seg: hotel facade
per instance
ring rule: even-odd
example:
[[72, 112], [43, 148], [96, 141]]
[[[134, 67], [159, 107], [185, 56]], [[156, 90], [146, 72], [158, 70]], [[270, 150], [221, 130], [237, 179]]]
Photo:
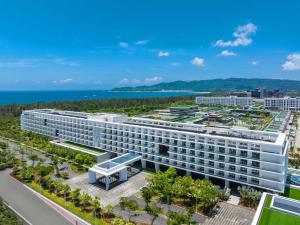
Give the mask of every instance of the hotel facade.
[[141, 162], [144, 169], [148, 163], [153, 163], [157, 171], [162, 165], [186, 171], [187, 174], [194, 173], [204, 175], [206, 179], [210, 177], [224, 180], [227, 187], [231, 182], [241, 185], [250, 186], [276, 192], [284, 192], [287, 172], [287, 154], [289, 146], [286, 134], [238, 129], [229, 129], [210, 127], [201, 125], [171, 122], [113, 114], [93, 114], [47, 109], [23, 111], [21, 117], [21, 128], [26, 131], [30, 131], [58, 139], [96, 148], [121, 155], [127, 153], [135, 153], [141, 155]]
[[248, 106], [253, 104], [253, 98], [249, 97], [239, 97], [235, 96], [219, 97], [204, 97], [198, 96], [200, 97], [196, 97], [196, 104], [201, 105], [215, 105], [234, 106]]
[[268, 109], [276, 109], [286, 111], [299, 111], [300, 109], [300, 98], [298, 97], [294, 98], [288, 97], [284, 97], [286, 98], [265, 98], [264, 101], [264, 107]]

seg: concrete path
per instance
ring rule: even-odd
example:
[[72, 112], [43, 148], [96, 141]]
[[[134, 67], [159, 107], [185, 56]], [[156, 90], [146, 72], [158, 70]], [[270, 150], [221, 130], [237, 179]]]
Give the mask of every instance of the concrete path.
[[17, 181], [13, 178], [9, 176], [10, 170], [0, 171], [0, 195], [5, 201], [28, 221], [33, 225], [71, 225], [71, 223], [43, 201], [21, 183]]

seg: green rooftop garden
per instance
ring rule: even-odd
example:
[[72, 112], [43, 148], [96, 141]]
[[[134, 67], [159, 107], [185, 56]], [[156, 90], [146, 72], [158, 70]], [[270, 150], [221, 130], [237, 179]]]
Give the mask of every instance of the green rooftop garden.
[[66, 141], [65, 144], [69, 145], [70, 146], [76, 147], [89, 151], [97, 153], [101, 153], [105, 152], [105, 151], [98, 149], [90, 147], [85, 146], [78, 144]]
[[264, 205], [260, 219], [259, 224], [260, 225], [277, 225], [275, 224], [282, 225], [299, 225], [300, 223], [300, 217], [290, 214], [284, 213], [280, 211], [269, 208], [272, 200], [272, 196], [271, 195], [267, 195], [265, 200]]
[[300, 190], [294, 188], [286, 187], [285, 191], [283, 195], [286, 197], [298, 200], [300, 200]]

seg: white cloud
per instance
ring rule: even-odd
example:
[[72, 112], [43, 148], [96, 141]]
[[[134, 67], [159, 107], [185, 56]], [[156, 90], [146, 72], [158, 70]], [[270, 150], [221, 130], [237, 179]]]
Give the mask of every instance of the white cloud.
[[156, 76], [152, 77], [149, 77], [145, 78], [144, 82], [145, 80], [145, 83], [149, 83], [158, 82], [162, 80], [162, 77]]
[[204, 59], [202, 58], [196, 57], [190, 62], [194, 65], [200, 67], [204, 67], [205, 66], [204, 61]]
[[177, 67], [181, 65], [180, 63], [174, 62], [169, 64], [171, 65], [169, 66]]
[[64, 58], [54, 58], [53, 60], [55, 64], [60, 65], [67, 66], [76, 67], [80, 66], [80, 64], [76, 62], [70, 61]]
[[119, 46], [122, 48], [128, 48], [129, 46], [130, 45], [126, 42], [119, 42]]
[[135, 44], [138, 45], [145, 45], [149, 43], [151, 41], [149, 40], [138, 40], [140, 41], [136, 41]]
[[226, 50], [223, 51], [217, 55], [219, 56], [228, 57], [232, 56], [236, 56], [237, 54], [232, 51]]
[[166, 51], [159, 51], [158, 54], [159, 57], [166, 57], [170, 56], [170, 53]]
[[233, 36], [236, 38], [233, 40], [225, 41], [221, 39], [215, 42], [214, 46], [223, 47], [229, 47], [246, 46], [251, 44], [252, 43], [252, 39], [249, 36], [256, 33], [257, 29], [256, 25], [255, 25], [252, 23], [248, 23], [248, 24], [240, 26], [237, 27], [233, 33]]
[[64, 85], [65, 84], [69, 84], [73, 82], [73, 79], [71, 78], [65, 78], [67, 79], [57, 80], [53, 81], [54, 84]]
[[39, 60], [35, 59], [17, 59], [19, 60], [9, 61], [0, 61], [0, 68], [22, 68], [35, 66], [33, 65]]
[[254, 60], [249, 63], [254, 66], [255, 66], [259, 64], [259, 62], [260, 61]]
[[127, 84], [131, 81], [129, 79], [125, 78], [124, 78], [120, 80], [120, 84]]
[[289, 54], [287, 57], [287, 61], [283, 64], [282, 65], [282, 69], [286, 71], [299, 70], [300, 70], [300, 54], [299, 54], [293, 53], [295, 54]]
[[158, 82], [162, 80], [162, 77], [156, 76], [152, 76], [154, 77], [147, 77], [143, 79], [139, 80], [141, 79], [131, 79], [125, 78], [121, 79], [119, 83], [125, 85], [140, 84], [144, 84], [142, 83], [146, 84]]

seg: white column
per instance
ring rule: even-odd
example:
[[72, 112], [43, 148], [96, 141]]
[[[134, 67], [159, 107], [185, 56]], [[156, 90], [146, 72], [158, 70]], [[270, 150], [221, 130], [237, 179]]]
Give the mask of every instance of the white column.
[[191, 171], [187, 170], [186, 171], [186, 176], [191, 176]]
[[160, 165], [157, 163], [155, 163], [155, 170], [157, 173], [160, 169]]
[[109, 188], [110, 181], [109, 176], [105, 176], [105, 185], [107, 191]]
[[142, 164], [142, 168], [145, 169], [146, 169], [146, 161], [145, 160], [141, 160]]
[[207, 175], [205, 175], [205, 179], [208, 180], [209, 180], [209, 176]]
[[127, 168], [125, 168], [119, 172], [119, 181], [126, 181], [128, 179], [128, 175]]
[[230, 181], [229, 180], [225, 180], [225, 187], [229, 188]]
[[94, 184], [92, 183], [96, 183], [96, 173], [93, 171], [89, 170], [88, 173], [89, 179], [89, 183]]

